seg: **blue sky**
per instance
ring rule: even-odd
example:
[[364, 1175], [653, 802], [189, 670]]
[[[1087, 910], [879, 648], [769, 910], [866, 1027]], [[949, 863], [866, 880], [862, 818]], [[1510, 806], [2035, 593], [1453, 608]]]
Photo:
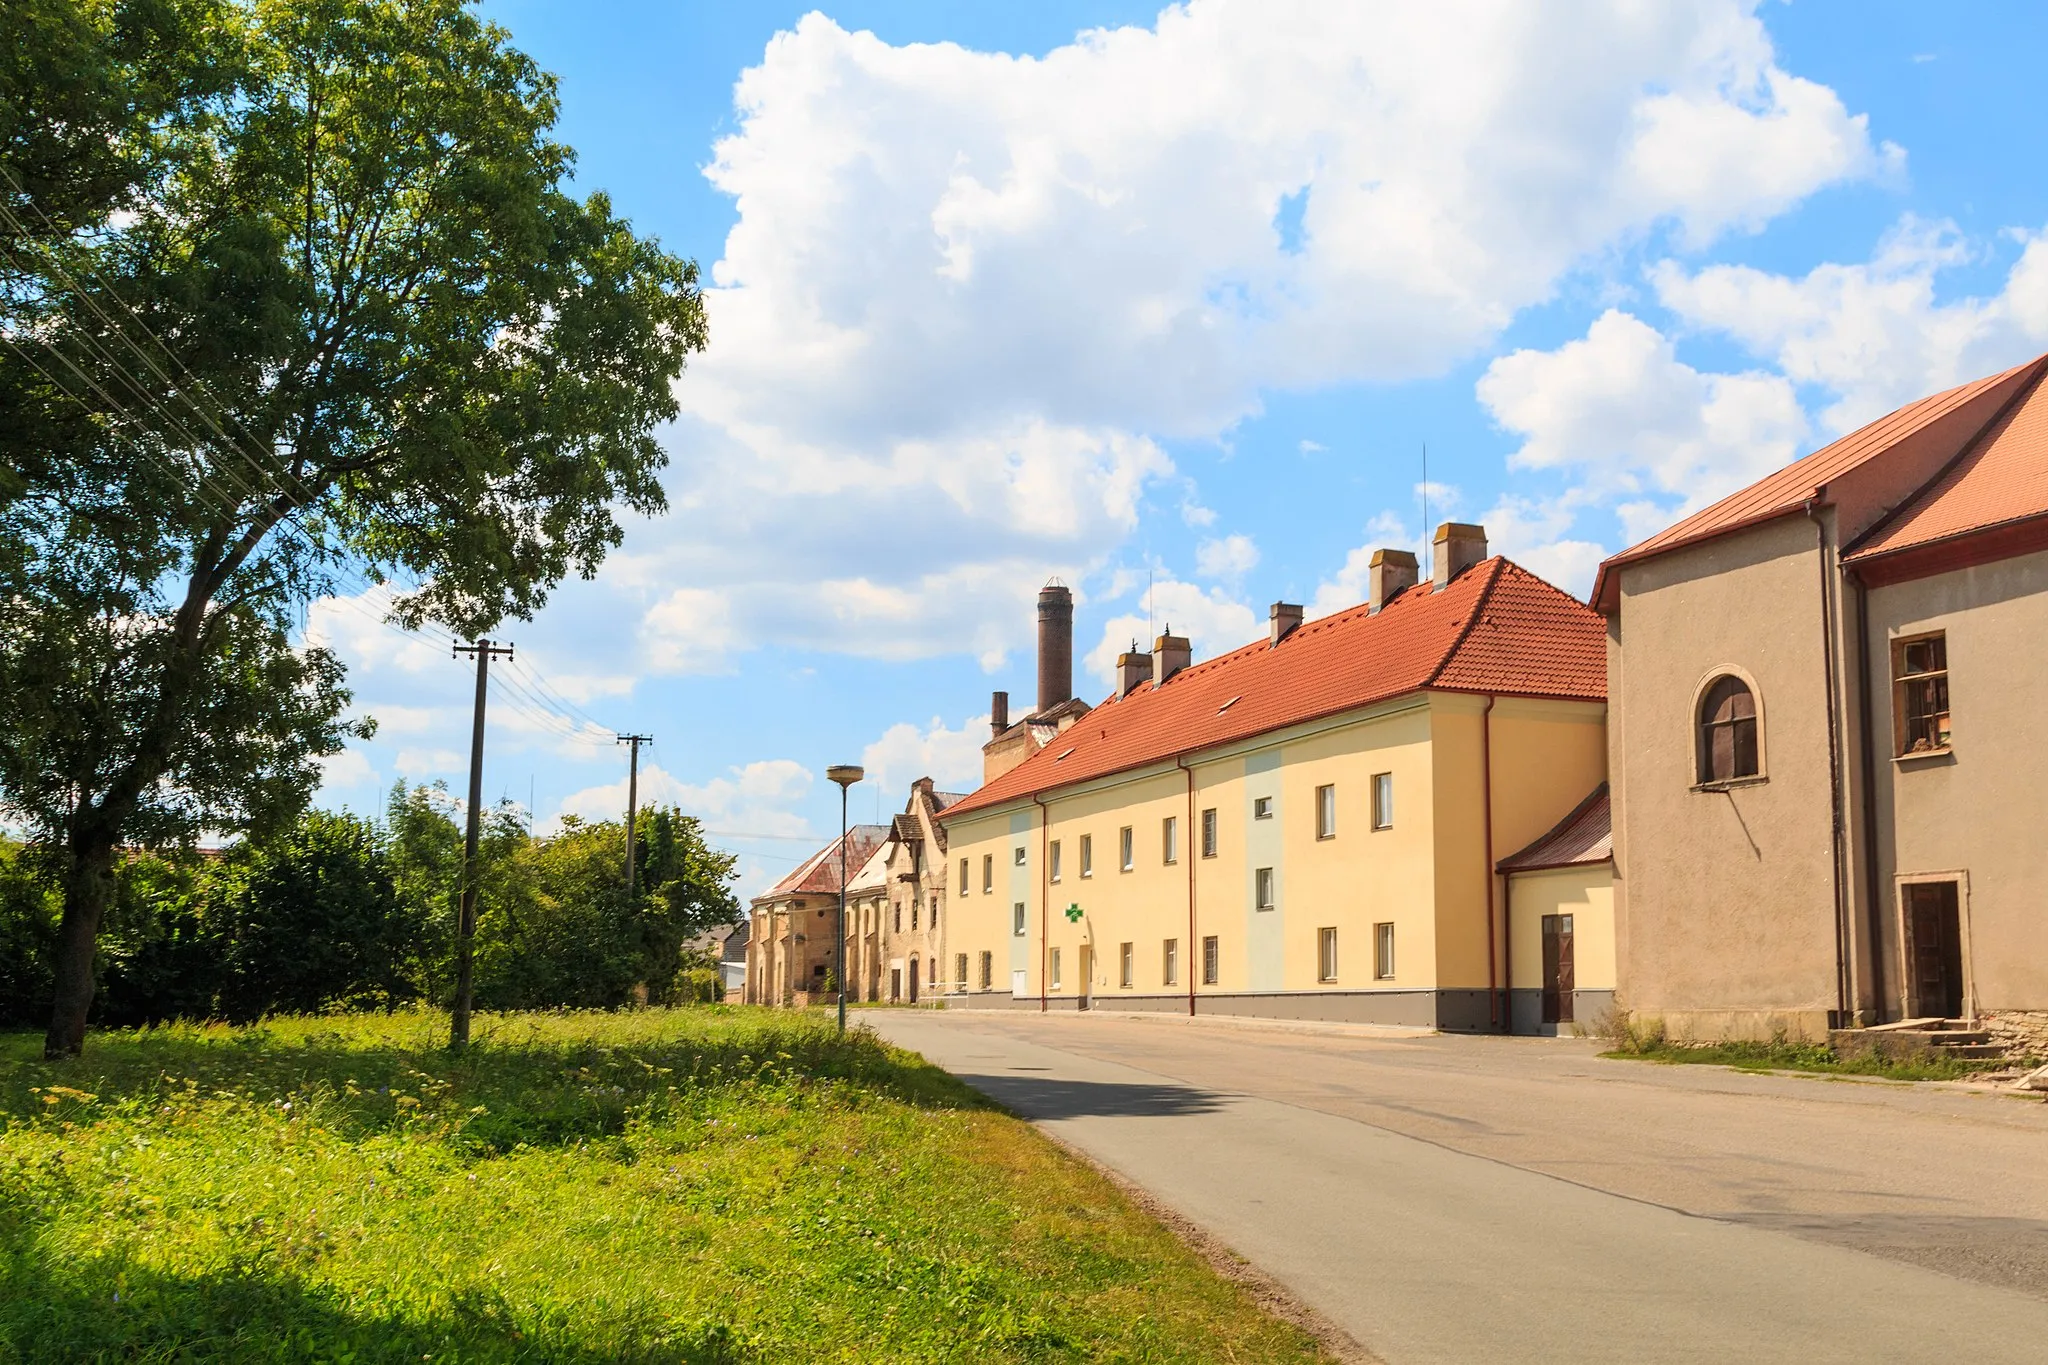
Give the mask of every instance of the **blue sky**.
[[[743, 854], [744, 892], [759, 890], [837, 820], [828, 762], [866, 761], [855, 818], [900, 808], [911, 778], [972, 787], [992, 687], [1029, 704], [1032, 594], [1054, 572], [1077, 588], [1077, 690], [1105, 692], [1107, 657], [1153, 621], [1193, 635], [1198, 658], [1250, 639], [1277, 598], [1330, 611], [1360, 598], [1370, 549], [1419, 541], [1422, 449], [1428, 447], [1431, 517], [1484, 521], [1497, 548], [1583, 596], [1599, 557], [1900, 403], [2048, 350], [2048, 189], [2023, 150], [2048, 109], [2037, 68], [2048, 12], [2032, 5], [1523, 3], [1381, 7], [1265, 3], [793, 5], [501, 0], [485, 10], [562, 83], [561, 137], [579, 151], [579, 181], [707, 272], [712, 348], [679, 383], [666, 518], [636, 524], [596, 582], [567, 584], [536, 621], [507, 623], [520, 661], [494, 699], [485, 792], [532, 806], [539, 824], [623, 807], [624, 755], [600, 730], [652, 731], [642, 796], [681, 802]], [[463, 666], [335, 605], [313, 611], [314, 632], [340, 649], [380, 736], [330, 764], [323, 801], [373, 811], [393, 780], [465, 782], [469, 675]]]

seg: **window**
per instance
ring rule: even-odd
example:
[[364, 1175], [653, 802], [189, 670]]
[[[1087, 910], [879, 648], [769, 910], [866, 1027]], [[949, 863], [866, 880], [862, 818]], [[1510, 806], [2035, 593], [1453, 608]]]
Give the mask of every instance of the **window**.
[[1176, 986], [1178, 982], [1178, 939], [1168, 939], [1163, 942], [1162, 963], [1162, 981], [1165, 986]]
[[1255, 797], [1253, 804], [1253, 814], [1255, 819], [1262, 820], [1272, 818], [1273, 798], [1269, 796]]
[[892, 931], [901, 933], [902, 928], [901, 904], [892, 902]]
[[1133, 827], [1121, 827], [1119, 834], [1120, 871], [1131, 872], [1134, 867], [1134, 848]]
[[1062, 973], [1061, 950], [1057, 948], [1051, 948], [1049, 956], [1049, 990], [1061, 990], [1062, 980]]
[[993, 956], [991, 951], [981, 951], [980, 956], [980, 964], [979, 981], [980, 989], [986, 991], [992, 989], [993, 973]]
[[1219, 939], [1215, 936], [1205, 936], [1202, 945], [1203, 958], [1202, 973], [1203, 984], [1216, 985], [1219, 979], [1220, 959]]
[[1394, 979], [1395, 974], [1395, 925], [1389, 921], [1375, 924], [1375, 978], [1382, 980]]
[[1338, 978], [1337, 931], [1335, 927], [1323, 927], [1318, 930], [1318, 980], [1322, 982], [1335, 982]]
[[1894, 702], [1897, 754], [1904, 755], [1945, 751], [1950, 747], [1950, 718], [1944, 632], [1895, 642], [1893, 648]]
[[984, 855], [982, 865], [982, 872], [983, 894], [992, 893], [993, 885], [993, 860], [992, 855]]
[[1013, 851], [1013, 865], [1021, 867], [1026, 865], [1027, 857], [1026, 847], [1018, 844]]
[[1013, 906], [1013, 935], [1021, 936], [1026, 933], [1026, 906], [1024, 902], [1016, 902]]
[[912, 900], [911, 929], [915, 932], [919, 926], [921, 903], [921, 898]]
[[1057, 883], [1061, 880], [1062, 854], [1061, 841], [1055, 840], [1049, 844], [1049, 873], [1050, 881]]
[[965, 896], [969, 893], [969, 860], [963, 857], [960, 861], [959, 868], [959, 883], [958, 890], [960, 895]]
[[1334, 839], [1336, 831], [1336, 806], [1334, 785], [1324, 785], [1316, 788], [1315, 799], [1316, 837], [1320, 840]]
[[1213, 858], [1217, 856], [1218, 842], [1218, 814], [1216, 808], [1207, 808], [1201, 812], [1201, 856], [1205, 858]]
[[1092, 835], [1083, 834], [1080, 838], [1079, 847], [1080, 869], [1080, 875], [1083, 879], [1092, 877]]
[[958, 953], [956, 957], [956, 980], [963, 990], [966, 984], [968, 971], [968, 958], [966, 953]]
[[1130, 942], [1120, 943], [1119, 956], [1119, 984], [1121, 989], [1131, 989], [1134, 984], [1134, 944]]
[[1394, 783], [1392, 773], [1381, 773], [1372, 776], [1372, 794], [1371, 827], [1375, 830], [1386, 830], [1393, 828], [1394, 814]]
[[1162, 862], [1169, 865], [1178, 863], [1178, 834], [1177, 817], [1165, 817], [1162, 823]]
[[940, 904], [936, 897], [930, 907], [929, 922], [930, 927], [935, 930], [938, 926]]
[[1760, 771], [1755, 699], [1748, 686], [1739, 678], [1725, 674], [1710, 685], [1702, 699], [1698, 720], [1698, 742], [1697, 769], [1699, 783], [1722, 782], [1757, 776]]
[[1275, 904], [1274, 891], [1274, 869], [1269, 867], [1255, 869], [1255, 908], [1261, 911], [1272, 910]]

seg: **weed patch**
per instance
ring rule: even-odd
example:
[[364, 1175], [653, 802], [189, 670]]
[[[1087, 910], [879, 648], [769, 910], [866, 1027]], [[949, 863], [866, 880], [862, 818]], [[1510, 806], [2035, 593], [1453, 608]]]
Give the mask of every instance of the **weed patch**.
[[921, 1059], [803, 1013], [705, 1007], [623, 1013], [481, 1016], [466, 1054], [444, 1051], [445, 1019], [430, 1013], [272, 1020], [242, 1029], [188, 1025], [94, 1035], [81, 1059], [46, 1064], [31, 1035], [0, 1035], [0, 1360], [101, 1359], [608, 1361], [901, 1360], [1315, 1360], [1306, 1335], [1271, 1318], [1095, 1174]]

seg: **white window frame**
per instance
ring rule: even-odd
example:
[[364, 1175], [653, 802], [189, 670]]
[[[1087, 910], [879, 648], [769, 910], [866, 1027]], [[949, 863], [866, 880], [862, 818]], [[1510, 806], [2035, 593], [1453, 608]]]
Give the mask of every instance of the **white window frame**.
[[1390, 772], [1373, 774], [1371, 781], [1372, 806], [1371, 815], [1371, 827], [1375, 832], [1393, 829], [1394, 819], [1394, 775]]
[[1049, 950], [1048, 990], [1057, 991], [1062, 990], [1062, 959], [1061, 948], [1054, 947]]
[[1024, 936], [1027, 932], [1027, 911], [1025, 902], [1014, 902], [1013, 907], [1013, 936]]
[[1084, 879], [1091, 879], [1093, 874], [1092, 867], [1092, 834], [1082, 834], [1080, 838], [1080, 877]]
[[982, 894], [992, 894], [993, 888], [993, 854], [984, 854], [982, 872]]
[[1059, 883], [1062, 879], [1062, 849], [1060, 840], [1052, 840], [1049, 844], [1048, 856], [1049, 860], [1049, 880], [1053, 883]]
[[1318, 929], [1318, 981], [1322, 983], [1335, 983], [1338, 979], [1338, 932], [1335, 926], [1326, 926]]
[[1178, 816], [1167, 816], [1162, 819], [1162, 860], [1164, 865], [1175, 865], [1178, 861]]
[[1178, 985], [1178, 938], [1168, 938], [1163, 941], [1162, 950], [1162, 983], [1170, 987]]
[[1316, 839], [1321, 840], [1333, 840], [1336, 836], [1336, 789], [1334, 784], [1327, 784], [1316, 787], [1315, 795]]
[[1135, 968], [1135, 944], [1126, 940], [1119, 945], [1119, 989], [1130, 989], [1134, 988]]
[[1374, 974], [1376, 980], [1394, 980], [1396, 975], [1395, 946], [1395, 926], [1393, 922], [1379, 922], [1374, 925], [1375, 951]]
[[1253, 819], [1258, 820], [1272, 819], [1274, 799], [1271, 795], [1266, 796], [1258, 796], [1253, 799]]
[[1119, 832], [1119, 870], [1126, 873], [1134, 871], [1135, 862], [1134, 826], [1123, 826]]
[[1204, 936], [1202, 943], [1202, 984], [1207, 985], [1215, 985], [1220, 983], [1220, 935]]
[[1217, 808], [1205, 808], [1201, 814], [1201, 857], [1206, 858], [1213, 858], [1217, 856], [1220, 845], [1220, 819]]
[[1275, 868], [1263, 867], [1254, 870], [1254, 908], [1259, 911], [1269, 911], [1275, 909], [1277, 900]]

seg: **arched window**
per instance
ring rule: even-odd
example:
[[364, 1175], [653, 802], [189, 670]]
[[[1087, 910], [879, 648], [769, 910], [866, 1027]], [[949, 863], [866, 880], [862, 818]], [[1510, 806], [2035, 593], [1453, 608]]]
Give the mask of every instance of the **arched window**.
[[1725, 675], [1716, 679], [1704, 692], [1697, 720], [1698, 775], [1700, 783], [1713, 783], [1757, 776], [1760, 772], [1756, 700], [1750, 688], [1740, 677]]

